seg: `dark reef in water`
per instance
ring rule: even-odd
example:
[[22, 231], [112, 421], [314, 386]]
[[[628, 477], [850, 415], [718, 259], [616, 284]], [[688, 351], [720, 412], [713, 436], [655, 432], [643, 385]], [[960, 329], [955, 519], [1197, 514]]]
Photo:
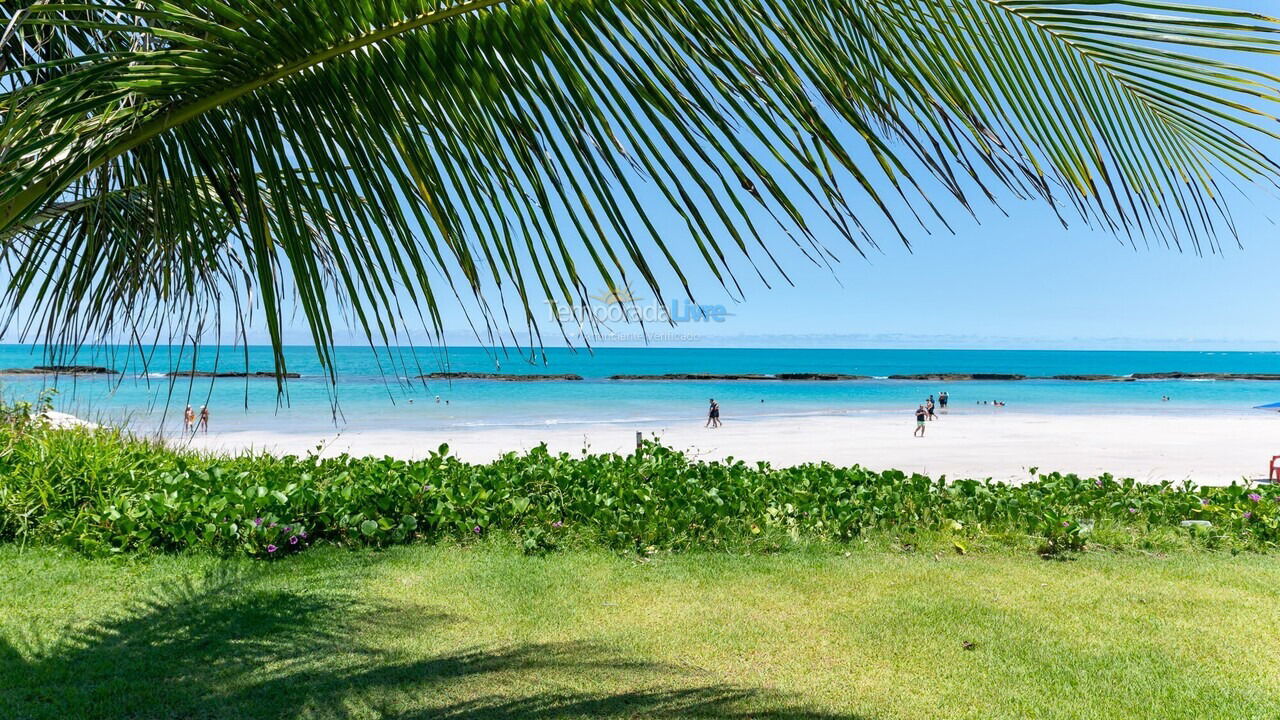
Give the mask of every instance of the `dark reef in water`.
[[[958, 373], [950, 372], [890, 375], [887, 379], [897, 381], [925, 381], [944, 382], [1050, 380], [1081, 382], [1132, 382], [1140, 380], [1247, 380], [1280, 382], [1280, 373], [1235, 373], [1170, 371], [1141, 373], [1128, 375], [1088, 374], [1063, 374], [1048, 376], [1032, 376], [1008, 373]], [[609, 376], [608, 380], [621, 381], [857, 381], [874, 379], [865, 375], [824, 372], [786, 372], [773, 374], [753, 373], [694, 373], [620, 374]], [[469, 372], [435, 372], [417, 376], [418, 379], [475, 380], [528, 382], [581, 381], [583, 376], [575, 374], [512, 374]], [[40, 365], [32, 367], [0, 369], [0, 375], [119, 375], [118, 371], [105, 367], [85, 365]], [[246, 372], [202, 371], [186, 371], [165, 372], [165, 377], [256, 378], [276, 378], [275, 373], [267, 371]], [[291, 371], [282, 376], [287, 379], [296, 379], [302, 376]]]
[[1173, 372], [1163, 372], [1159, 373], [1134, 373], [1132, 377], [1138, 380], [1183, 379], [1206, 380], [1253, 380], [1280, 381], [1280, 374], [1268, 373], [1195, 373]]
[[734, 374], [708, 373], [672, 373], [652, 375], [641, 375], [623, 374], [610, 376], [609, 380], [678, 381], [835, 381], [870, 379], [868, 376], [833, 373], [793, 373], [763, 374], [752, 373]]
[[574, 374], [528, 374], [522, 375], [514, 374], [481, 373], [471, 372], [437, 372], [418, 376], [419, 379], [475, 379], [520, 382], [567, 381], [579, 381], [583, 380], [582, 376]]
[[834, 373], [779, 373], [774, 376], [780, 380], [803, 380], [826, 381], [837, 381], [862, 380], [871, 379], [870, 376]]
[[31, 368], [18, 368], [0, 369], [0, 374], [9, 375], [45, 375], [50, 374], [73, 375], [110, 375], [119, 374], [114, 370], [103, 367], [79, 365], [48, 365], [46, 366], [35, 366]]
[[674, 380], [697, 381], [726, 381], [749, 380], [771, 380], [775, 378], [771, 375], [750, 373], [740, 374], [694, 373], [668, 373], [655, 375], [635, 374], [622, 374], [609, 376], [609, 380], [649, 380], [670, 381]]
[[1055, 380], [1092, 382], [1130, 382], [1134, 381], [1134, 377], [1096, 374], [1069, 374], [1067, 375], [1055, 375], [1048, 378]]
[[987, 373], [930, 373], [926, 374], [896, 375], [890, 375], [888, 379], [893, 380], [908, 380], [919, 381], [923, 380], [934, 381], [1009, 381], [1024, 380], [1028, 376], [1017, 374]]

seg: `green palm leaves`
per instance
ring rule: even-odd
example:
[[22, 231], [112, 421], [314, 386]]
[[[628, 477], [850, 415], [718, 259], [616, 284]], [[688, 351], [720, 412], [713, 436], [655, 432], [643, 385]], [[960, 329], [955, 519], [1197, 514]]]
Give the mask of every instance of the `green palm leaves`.
[[[588, 283], [661, 292], [664, 273], [685, 282], [676, 245], [691, 244], [723, 284], [735, 289], [735, 269], [771, 256], [781, 236], [821, 263], [831, 256], [823, 238], [835, 237], [861, 251], [876, 245], [875, 228], [888, 227], [902, 239], [974, 197], [1032, 196], [1123, 233], [1209, 246], [1231, 223], [1220, 188], [1242, 179], [1275, 183], [1278, 167], [1257, 144], [1273, 137], [1278, 79], [1241, 55], [1277, 52], [1280, 24], [1254, 14], [1160, 1], [898, 0], [472, 0], [109, 0], [92, 3], [9, 2], [0, 9], [0, 253], [11, 278], [8, 306], [41, 313], [43, 337], [79, 340], [117, 327], [83, 321], [128, 310], [130, 324], [153, 331], [249, 314], [251, 297], [278, 347], [292, 300], [327, 358], [336, 302], [374, 344], [394, 343], [420, 327], [442, 333], [441, 304], [468, 297], [479, 309], [475, 329], [489, 342], [515, 327], [540, 338], [538, 305], [584, 301]], [[164, 282], [128, 283], [139, 237], [164, 251]], [[94, 209], [95, 223], [52, 222], [48, 216], [69, 203]]]

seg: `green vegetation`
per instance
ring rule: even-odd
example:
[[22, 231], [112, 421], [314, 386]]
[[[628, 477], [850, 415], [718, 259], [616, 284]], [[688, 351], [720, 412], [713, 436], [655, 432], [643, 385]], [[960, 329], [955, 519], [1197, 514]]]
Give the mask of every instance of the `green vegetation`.
[[[104, 430], [49, 430], [18, 425], [0, 428], [0, 540], [62, 544], [90, 554], [196, 548], [277, 558], [322, 541], [351, 546], [505, 536], [533, 554], [563, 547], [603, 547], [629, 553], [695, 549], [767, 552], [815, 543], [851, 543], [874, 531], [895, 534], [905, 544], [938, 543], [956, 553], [991, 544], [1022, 547], [1052, 556], [1088, 546], [1167, 548], [1190, 545], [1265, 551], [1280, 541], [1280, 491], [1272, 487], [1192, 488], [1050, 474], [1020, 486], [970, 480], [948, 480], [819, 464], [780, 468], [736, 462], [701, 462], [654, 444], [632, 455], [552, 455], [542, 449], [481, 465], [467, 464], [441, 450], [420, 461], [365, 457], [198, 456]], [[1181, 527], [1186, 520], [1209, 521], [1210, 527]]]
[[1280, 652], [1271, 630], [1280, 624], [1280, 565], [1266, 555], [1183, 552], [1170, 555], [1086, 553], [1073, 563], [1045, 562], [1030, 554], [997, 552], [970, 556], [903, 553], [873, 542], [842, 552], [743, 557], [717, 553], [659, 554], [645, 561], [600, 551], [574, 551], [530, 558], [504, 542], [488, 540], [465, 546], [448, 544], [353, 551], [324, 547], [274, 564], [190, 554], [93, 560], [71, 553], [0, 548], [0, 719], [115, 718], [441, 718], [486, 720], [600, 718], [1002, 719], [1269, 719], [1280, 716]]

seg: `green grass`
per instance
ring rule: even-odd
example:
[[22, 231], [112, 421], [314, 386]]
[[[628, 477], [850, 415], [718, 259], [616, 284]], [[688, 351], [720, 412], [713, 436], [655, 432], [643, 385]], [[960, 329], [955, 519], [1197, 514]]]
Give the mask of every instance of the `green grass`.
[[764, 557], [695, 552], [637, 560], [601, 551], [573, 551], [532, 558], [498, 540], [466, 546], [442, 544], [353, 551], [324, 547], [274, 563], [192, 554], [95, 560], [48, 549], [0, 548], [0, 718], [631, 718], [1274, 718], [1280, 715], [1280, 561], [1264, 555], [1088, 553], [1063, 563], [1008, 550], [969, 554], [904, 553], [869, 545], [846, 554], [828, 549]]

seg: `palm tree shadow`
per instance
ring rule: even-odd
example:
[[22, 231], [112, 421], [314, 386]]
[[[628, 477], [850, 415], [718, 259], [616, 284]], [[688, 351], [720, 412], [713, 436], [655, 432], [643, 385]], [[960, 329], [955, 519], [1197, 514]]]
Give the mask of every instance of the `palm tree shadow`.
[[[807, 711], [773, 692], [709, 683], [689, 669], [626, 658], [587, 643], [527, 644], [496, 649], [470, 650], [421, 659], [360, 644], [363, 630], [430, 633], [453, 621], [448, 614], [410, 611], [359, 602], [341, 594], [299, 593], [262, 587], [240, 573], [223, 567], [204, 576], [169, 583], [117, 617], [61, 631], [31, 629], [19, 637], [0, 637], [0, 718], [310, 718], [340, 720], [359, 717], [471, 719], [626, 717], [681, 718], [854, 718]], [[583, 678], [605, 679], [606, 692], [567, 691]]]

